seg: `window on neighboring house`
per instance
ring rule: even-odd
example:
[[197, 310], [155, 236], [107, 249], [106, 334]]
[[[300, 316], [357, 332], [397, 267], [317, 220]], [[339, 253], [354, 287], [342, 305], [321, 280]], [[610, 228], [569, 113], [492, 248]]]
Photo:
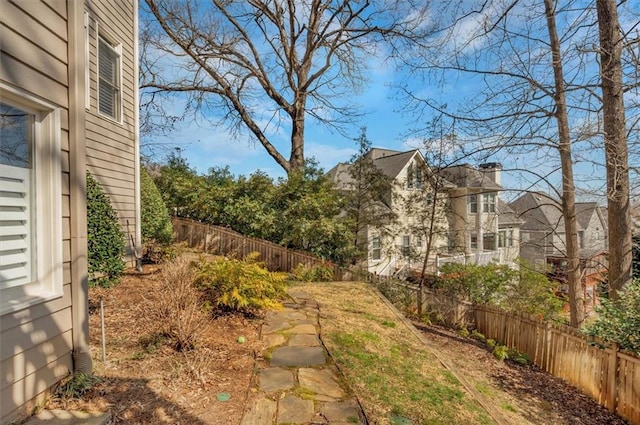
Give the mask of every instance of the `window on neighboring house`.
[[470, 236], [470, 248], [473, 249], [477, 249], [478, 247], [478, 238], [477, 234], [473, 233]]
[[418, 189], [422, 189], [423, 177], [421, 168], [416, 164], [415, 171], [415, 187]]
[[410, 247], [410, 236], [408, 235], [403, 235], [402, 240], [402, 254], [405, 258], [409, 256], [411, 252]]
[[109, 117], [119, 122], [121, 118], [122, 93], [121, 88], [121, 48], [110, 43], [104, 37], [98, 36], [98, 109], [100, 113]]
[[499, 231], [499, 235], [498, 246], [502, 248], [506, 247], [510, 247], [513, 246], [513, 229], [504, 229], [506, 230], [501, 230]]
[[496, 250], [496, 234], [494, 233], [486, 233], [484, 234], [483, 235], [483, 250], [492, 251]]
[[482, 209], [483, 213], [494, 213], [495, 211], [495, 194], [491, 193], [487, 193], [489, 194], [483, 194], [482, 197]]
[[578, 238], [579, 248], [585, 248], [585, 236], [584, 231], [578, 231]]
[[422, 241], [422, 235], [416, 235], [416, 247], [421, 248], [423, 246]]
[[375, 260], [380, 260], [381, 258], [381, 240], [379, 236], [377, 236], [372, 238], [372, 259]]
[[411, 164], [408, 166], [407, 173], [407, 188], [411, 189], [412, 188], [414, 187], [414, 171], [413, 164]]
[[433, 204], [434, 200], [434, 194], [430, 192], [427, 192], [425, 196], [425, 202], [427, 206], [431, 206]]
[[469, 195], [468, 199], [469, 207], [469, 212], [474, 214], [478, 212], [477, 195], [475, 194], [471, 194], [473, 195]]
[[0, 175], [0, 314], [18, 309], [48, 298], [62, 294], [62, 232], [60, 136], [60, 112], [54, 107], [0, 85]]

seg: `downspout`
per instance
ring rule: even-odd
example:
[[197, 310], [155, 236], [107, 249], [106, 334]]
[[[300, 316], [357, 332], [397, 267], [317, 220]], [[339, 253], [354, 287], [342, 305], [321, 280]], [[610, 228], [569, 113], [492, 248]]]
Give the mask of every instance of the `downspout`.
[[70, 192], [71, 281], [73, 364], [74, 372], [92, 373], [92, 367], [89, 342], [87, 236], [86, 171], [86, 143], [85, 139], [86, 109], [86, 96], [85, 63], [85, 41], [84, 2], [78, 1], [67, 1], [68, 27], [69, 127], [69, 168]]
[[133, 21], [133, 30], [134, 38], [133, 42], [134, 48], [134, 56], [133, 58], [134, 68], [133, 72], [134, 76], [134, 143], [134, 195], [135, 217], [135, 227], [136, 243], [133, 248], [135, 250], [136, 268], [138, 272], [142, 272], [142, 246], [141, 223], [140, 167], [140, 146], [139, 123], [139, 39], [138, 32], [139, 28], [138, 11], [138, 0], [133, 0], [133, 10], [134, 14]]

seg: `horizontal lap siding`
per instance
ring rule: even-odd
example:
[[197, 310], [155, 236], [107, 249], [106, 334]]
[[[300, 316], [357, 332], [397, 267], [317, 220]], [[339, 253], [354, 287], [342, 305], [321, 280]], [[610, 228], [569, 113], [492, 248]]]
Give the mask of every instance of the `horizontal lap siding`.
[[0, 0], [0, 61], [0, 80], [29, 94], [45, 99], [61, 108], [62, 182], [63, 217], [59, 217], [63, 226], [63, 281], [63, 296], [0, 317], [0, 422], [4, 423], [7, 419], [23, 413], [26, 403], [35, 399], [57, 382], [72, 369], [71, 293], [70, 212], [69, 200], [70, 186], [69, 174], [68, 69], [66, 2], [61, 0], [10, 2], [6, 0]]
[[[93, 1], [89, 6], [90, 26], [89, 46], [90, 54], [90, 107], [87, 114], [87, 167], [110, 197], [112, 205], [117, 212], [119, 220], [127, 234], [127, 254], [132, 252], [130, 233], [135, 238], [135, 160], [135, 118], [134, 111], [135, 99], [134, 62], [134, 46], [135, 36], [133, 31], [134, 17], [131, 2], [107, 0]], [[97, 43], [98, 31], [105, 34], [109, 40], [121, 44], [122, 50], [122, 123], [116, 122], [99, 114], [97, 108]]]

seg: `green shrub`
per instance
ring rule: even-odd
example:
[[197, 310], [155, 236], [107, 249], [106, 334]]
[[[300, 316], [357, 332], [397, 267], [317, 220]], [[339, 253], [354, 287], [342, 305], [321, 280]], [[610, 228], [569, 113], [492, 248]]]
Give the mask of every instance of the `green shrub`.
[[141, 221], [142, 241], [145, 245], [151, 243], [167, 244], [171, 243], [173, 235], [173, 230], [172, 225], [167, 208], [154, 182], [145, 167], [141, 167], [140, 171]]
[[258, 253], [252, 253], [243, 260], [233, 259], [219, 259], [215, 261], [209, 261], [202, 259], [196, 264], [196, 283], [206, 290], [212, 303], [217, 306], [225, 309], [247, 313], [253, 313], [258, 310], [280, 307], [279, 299], [284, 296], [286, 285], [286, 273], [269, 272], [262, 263], [257, 261]]
[[471, 336], [472, 338], [482, 342], [486, 342], [486, 337], [481, 333], [476, 330], [473, 330], [471, 334]]
[[488, 339], [486, 339], [486, 343], [489, 347], [493, 349], [496, 345], [497, 344], [495, 340], [490, 338]]
[[524, 365], [528, 364], [531, 360], [529, 355], [526, 353], [519, 352], [516, 348], [512, 348], [508, 350], [508, 358], [519, 364]]
[[585, 328], [585, 333], [591, 336], [598, 337], [606, 341], [618, 344], [621, 349], [627, 350], [640, 355], [640, 279], [636, 279], [624, 291], [619, 292], [619, 299], [616, 301], [605, 298], [601, 300], [602, 305], [595, 309], [599, 315], [593, 324]]
[[109, 198], [91, 174], [86, 172], [87, 194], [88, 260], [89, 284], [95, 286], [108, 287], [119, 282], [125, 267], [124, 257], [125, 243], [125, 235], [118, 221], [117, 215], [110, 202]]
[[462, 328], [458, 330], [458, 334], [462, 337], [464, 338], [468, 338], [470, 335], [470, 333], [467, 328], [463, 327]]
[[334, 277], [333, 269], [327, 264], [317, 264], [312, 266], [308, 266], [303, 264], [298, 264], [292, 272], [296, 280], [300, 281], [309, 282], [325, 282], [332, 281]]
[[509, 350], [506, 346], [502, 345], [498, 345], [493, 349], [492, 353], [494, 357], [501, 361], [506, 360], [509, 356]]

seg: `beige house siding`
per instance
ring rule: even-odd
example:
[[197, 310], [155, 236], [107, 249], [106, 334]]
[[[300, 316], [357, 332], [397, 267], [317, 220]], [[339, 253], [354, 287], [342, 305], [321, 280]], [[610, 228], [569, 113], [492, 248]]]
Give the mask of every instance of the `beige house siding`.
[[[55, 218], [60, 225], [62, 236], [62, 271], [61, 294], [15, 308], [0, 316], [0, 424], [8, 423], [23, 416], [63, 377], [73, 370], [83, 370], [91, 367], [87, 349], [86, 284], [86, 213], [84, 209], [84, 169], [88, 167], [109, 194], [123, 226], [136, 240], [140, 230], [136, 221], [137, 187], [136, 178], [137, 160], [135, 54], [136, 1], [93, 0], [85, 3], [61, 0], [32, 0], [16, 2], [0, 0], [0, 84], [15, 93], [53, 105], [59, 113], [60, 121], [61, 216]], [[96, 89], [96, 23], [122, 45], [122, 124], [98, 115]], [[86, 110], [82, 101], [84, 88], [83, 77], [85, 41], [82, 14], [84, 8], [90, 16], [90, 109]]]
[[63, 252], [63, 296], [20, 310], [9, 313], [0, 317], [0, 422], [4, 422], [23, 413], [25, 409], [24, 403], [36, 399], [72, 369], [71, 266], [69, 155], [69, 140], [67, 24], [67, 10], [65, 2], [59, 1], [38, 2], [30, 1], [11, 3], [5, 0], [0, 0], [0, 80], [8, 86], [16, 88], [26, 95], [38, 97], [56, 105], [60, 110], [62, 160], [62, 216]]
[[[130, 2], [106, 0], [91, 1], [89, 9], [89, 57], [90, 105], [87, 111], [86, 140], [87, 154], [87, 168], [110, 196], [112, 204], [116, 210], [121, 224], [127, 235], [127, 252], [129, 261], [133, 260], [133, 248], [131, 244], [131, 237], [136, 239], [136, 203], [135, 178], [137, 153], [135, 149], [136, 129], [135, 99], [136, 93], [134, 43], [135, 45], [134, 18], [134, 5]], [[98, 112], [97, 50], [98, 33], [104, 36], [111, 41], [121, 45], [122, 118], [120, 123]]]

